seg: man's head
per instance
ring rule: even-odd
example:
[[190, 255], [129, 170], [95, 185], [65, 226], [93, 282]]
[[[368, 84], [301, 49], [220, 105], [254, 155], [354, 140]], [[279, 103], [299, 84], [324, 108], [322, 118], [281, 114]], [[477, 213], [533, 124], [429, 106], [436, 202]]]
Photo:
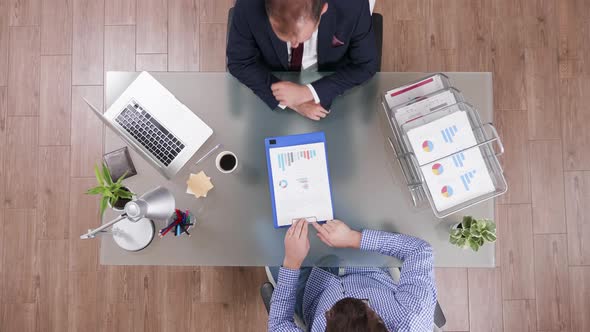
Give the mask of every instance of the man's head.
[[353, 298], [344, 298], [336, 303], [325, 315], [327, 323], [326, 332], [387, 332], [387, 328], [382, 320], [364, 301]]
[[317, 29], [321, 15], [327, 11], [328, 5], [325, 0], [265, 0], [266, 11], [270, 21], [273, 30], [278, 37], [283, 41], [291, 43], [291, 47], [295, 47], [311, 38], [313, 32]]

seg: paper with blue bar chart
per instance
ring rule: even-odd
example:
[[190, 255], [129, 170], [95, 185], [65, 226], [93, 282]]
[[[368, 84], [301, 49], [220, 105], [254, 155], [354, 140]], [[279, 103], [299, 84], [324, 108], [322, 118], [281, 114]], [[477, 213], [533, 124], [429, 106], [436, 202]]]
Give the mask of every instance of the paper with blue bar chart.
[[437, 209], [441, 211], [493, 191], [495, 187], [490, 176], [481, 152], [478, 147], [467, 149], [476, 145], [476, 140], [470, 125], [466, 112], [458, 111], [407, 132], [408, 138], [422, 170], [426, 183]]
[[277, 222], [278, 227], [291, 225], [293, 220], [299, 218], [310, 218], [309, 220], [323, 221], [333, 219], [333, 212], [325, 145], [323, 142], [273, 148], [269, 148], [269, 153], [272, 175]]

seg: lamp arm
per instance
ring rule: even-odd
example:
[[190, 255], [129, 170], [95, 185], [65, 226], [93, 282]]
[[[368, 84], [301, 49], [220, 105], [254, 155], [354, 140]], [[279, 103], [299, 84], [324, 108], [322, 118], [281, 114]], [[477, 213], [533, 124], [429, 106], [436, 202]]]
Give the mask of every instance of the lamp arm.
[[104, 224], [97, 228], [93, 230], [89, 230], [88, 233], [84, 234], [80, 236], [80, 239], [88, 239], [93, 238], [97, 235], [96, 234], [122, 220], [126, 218], [126, 214], [124, 213], [117, 218], [105, 224]]

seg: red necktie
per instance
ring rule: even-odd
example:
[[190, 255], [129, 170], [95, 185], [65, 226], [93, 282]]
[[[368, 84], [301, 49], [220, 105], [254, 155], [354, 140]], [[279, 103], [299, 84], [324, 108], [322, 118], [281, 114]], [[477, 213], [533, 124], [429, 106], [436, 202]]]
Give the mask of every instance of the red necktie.
[[301, 71], [302, 66], [303, 48], [303, 43], [299, 43], [298, 47], [296, 48], [291, 48], [291, 60], [289, 66], [289, 70], [292, 71]]

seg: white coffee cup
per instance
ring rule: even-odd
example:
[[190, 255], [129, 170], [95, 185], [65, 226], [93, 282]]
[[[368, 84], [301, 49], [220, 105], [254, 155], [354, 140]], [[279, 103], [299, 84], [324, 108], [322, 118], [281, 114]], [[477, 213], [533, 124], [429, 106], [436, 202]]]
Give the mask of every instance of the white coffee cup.
[[229, 151], [223, 151], [217, 155], [216, 160], [216, 166], [219, 171], [226, 174], [231, 173], [237, 169], [238, 165], [238, 158], [233, 152]]

